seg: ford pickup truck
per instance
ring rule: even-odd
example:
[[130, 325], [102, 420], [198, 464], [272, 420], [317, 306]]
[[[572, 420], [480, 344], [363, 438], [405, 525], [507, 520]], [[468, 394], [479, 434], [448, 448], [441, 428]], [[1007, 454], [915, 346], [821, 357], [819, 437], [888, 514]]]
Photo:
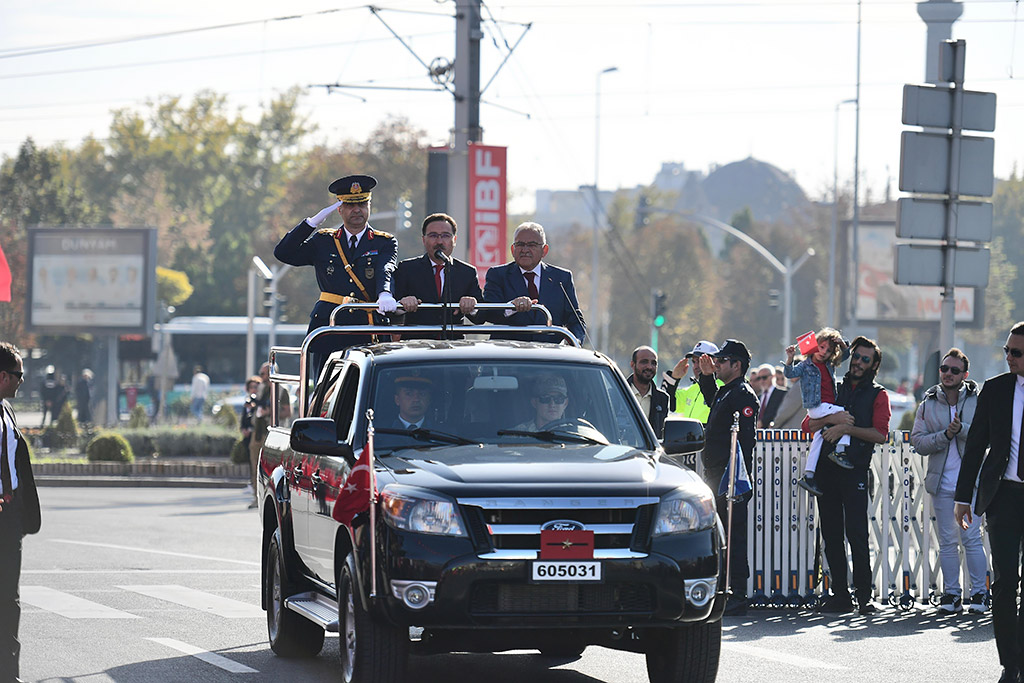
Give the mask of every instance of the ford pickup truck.
[[701, 450], [704, 430], [696, 420], [669, 419], [660, 443], [614, 363], [602, 353], [581, 349], [566, 331], [564, 345], [518, 341], [422, 339], [357, 346], [331, 354], [313, 383], [302, 363], [298, 376], [273, 374], [271, 380], [299, 382], [301, 415], [287, 428], [272, 426], [262, 450], [256, 484], [263, 530], [262, 604], [267, 613], [270, 648], [282, 657], [318, 656], [327, 632], [339, 633], [342, 680], [350, 683], [400, 683], [406, 680], [409, 655], [537, 649], [543, 656], [575, 657], [590, 645], [644, 653], [651, 682], [714, 681], [717, 675], [725, 594], [720, 580], [725, 541], [711, 491], [694, 473], [671, 457]]

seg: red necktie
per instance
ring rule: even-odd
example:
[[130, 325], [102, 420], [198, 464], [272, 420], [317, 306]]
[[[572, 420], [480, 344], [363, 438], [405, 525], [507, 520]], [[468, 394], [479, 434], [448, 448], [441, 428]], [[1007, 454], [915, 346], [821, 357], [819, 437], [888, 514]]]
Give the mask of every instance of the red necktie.
[[442, 286], [441, 271], [443, 267], [443, 264], [436, 264], [433, 266], [434, 270], [434, 278], [438, 297], [442, 297]]
[[762, 396], [761, 405], [760, 407], [762, 414], [766, 408], [767, 404], [768, 396], [768, 392], [767, 388]]
[[527, 281], [528, 296], [532, 299], [539, 300], [539, 293], [534, 281], [536, 273], [532, 272], [525, 272], [524, 275]]

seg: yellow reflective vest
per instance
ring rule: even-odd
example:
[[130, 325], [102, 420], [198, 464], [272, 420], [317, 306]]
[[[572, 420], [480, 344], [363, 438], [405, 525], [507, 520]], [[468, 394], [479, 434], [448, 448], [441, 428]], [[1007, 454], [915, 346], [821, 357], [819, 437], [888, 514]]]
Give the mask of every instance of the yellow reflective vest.
[[[706, 424], [710, 410], [703, 399], [698, 382], [694, 382], [684, 388], [680, 387], [675, 390], [675, 408], [674, 413], [681, 416], [698, 420]], [[724, 383], [716, 378], [716, 385], [720, 387]], [[679, 380], [682, 385], [683, 380]]]

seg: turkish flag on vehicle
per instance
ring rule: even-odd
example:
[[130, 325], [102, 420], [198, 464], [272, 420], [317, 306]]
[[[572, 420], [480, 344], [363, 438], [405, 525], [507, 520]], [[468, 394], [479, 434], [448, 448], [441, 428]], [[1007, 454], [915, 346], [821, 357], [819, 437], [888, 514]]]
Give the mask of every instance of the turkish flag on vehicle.
[[594, 532], [590, 530], [541, 530], [541, 538], [540, 559], [547, 560], [593, 559], [594, 553]]
[[816, 338], [816, 335], [812, 330], [802, 335], [797, 338], [797, 345], [801, 354], [808, 355], [812, 353], [817, 349], [818, 345]]
[[368, 444], [362, 451], [340, 490], [332, 512], [333, 519], [344, 525], [350, 526], [355, 516], [368, 510], [370, 505], [372, 472], [371, 467], [372, 445]]
[[11, 290], [12, 278], [9, 266], [2, 248], [0, 245], [0, 302], [10, 302], [12, 298]]

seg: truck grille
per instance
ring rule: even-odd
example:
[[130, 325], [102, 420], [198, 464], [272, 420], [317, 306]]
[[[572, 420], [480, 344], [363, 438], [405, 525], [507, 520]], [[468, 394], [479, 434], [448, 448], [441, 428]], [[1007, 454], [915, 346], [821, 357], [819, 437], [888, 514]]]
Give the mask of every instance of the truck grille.
[[601, 557], [601, 551], [645, 553], [649, 545], [650, 530], [658, 499], [649, 497], [629, 498], [486, 498], [460, 499], [459, 503], [471, 537], [478, 553], [484, 554], [496, 552], [504, 557], [518, 556], [527, 560], [540, 549], [540, 530], [551, 521], [562, 520], [576, 522], [585, 529], [594, 531], [596, 556]]
[[525, 614], [540, 615], [609, 613], [620, 614], [648, 614], [654, 611], [650, 586], [633, 583], [554, 585], [520, 584], [486, 582], [478, 584], [474, 587], [470, 609], [472, 614], [481, 616], [500, 614]]

